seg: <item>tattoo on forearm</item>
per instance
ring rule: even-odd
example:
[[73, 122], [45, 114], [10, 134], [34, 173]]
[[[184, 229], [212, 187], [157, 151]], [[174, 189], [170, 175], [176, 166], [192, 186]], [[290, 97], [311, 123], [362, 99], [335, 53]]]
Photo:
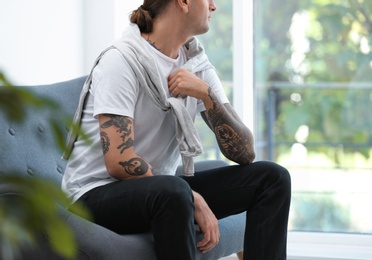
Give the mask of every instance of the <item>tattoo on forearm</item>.
[[249, 153], [247, 146], [248, 140], [245, 139], [245, 134], [238, 132], [240, 131], [239, 127], [235, 127], [229, 124], [225, 117], [223, 115], [227, 113], [225, 108], [218, 100], [216, 96], [209, 86], [208, 94], [213, 103], [213, 107], [207, 111], [208, 119], [211, 129], [213, 129], [219, 144], [223, 153], [229, 158], [233, 158], [238, 161], [246, 161], [246, 158]]
[[111, 115], [105, 115], [111, 119], [100, 126], [104, 129], [109, 127], [114, 126], [118, 128], [117, 132], [122, 134], [121, 136], [122, 140], [122, 144], [121, 144], [116, 148], [119, 149], [121, 154], [127, 149], [133, 146], [134, 145], [134, 141], [133, 139], [129, 137], [132, 132], [132, 120], [131, 120], [127, 117]]
[[220, 140], [220, 145], [221, 147], [229, 157], [235, 158], [239, 160], [244, 158], [244, 156], [247, 156], [247, 150], [241, 139], [237, 133], [235, 132], [233, 128], [228, 125], [224, 124], [215, 128], [216, 134], [217, 139]]
[[147, 163], [143, 159], [139, 158], [133, 158], [128, 161], [118, 163], [123, 167], [127, 174], [134, 176], [138, 176], [143, 175], [147, 173], [149, 167]]
[[102, 146], [103, 152], [103, 154], [105, 154], [109, 151], [110, 145], [110, 140], [107, 133], [102, 131], [103, 132], [100, 132]]

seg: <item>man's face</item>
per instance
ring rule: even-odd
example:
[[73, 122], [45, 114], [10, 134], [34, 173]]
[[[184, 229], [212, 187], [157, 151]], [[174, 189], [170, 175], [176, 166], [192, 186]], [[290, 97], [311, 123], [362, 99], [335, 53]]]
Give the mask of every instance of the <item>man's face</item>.
[[216, 6], [213, 0], [191, 0], [190, 3], [189, 16], [190, 14], [189, 25], [193, 28], [190, 28], [194, 31], [194, 35], [202, 34], [206, 33], [209, 29], [209, 23], [211, 19], [211, 14], [216, 10]]

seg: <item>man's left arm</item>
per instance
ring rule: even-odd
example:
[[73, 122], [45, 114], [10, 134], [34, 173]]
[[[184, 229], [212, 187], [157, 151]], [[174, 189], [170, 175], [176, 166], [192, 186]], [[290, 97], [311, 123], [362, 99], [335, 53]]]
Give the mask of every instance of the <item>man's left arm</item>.
[[255, 157], [253, 136], [251, 131], [244, 124], [230, 104], [222, 104], [213, 91], [210, 86], [208, 89], [208, 97], [203, 100], [206, 110], [201, 113], [203, 119], [214, 133], [221, 151], [227, 158], [241, 165], [252, 163]]
[[180, 69], [168, 77], [168, 85], [170, 93], [175, 97], [180, 96], [191, 96], [203, 101], [206, 110], [201, 113], [203, 118], [207, 124], [215, 134], [219, 146], [222, 153], [229, 159], [241, 165], [252, 163], [255, 157], [253, 136], [250, 130], [246, 127], [230, 104], [223, 104], [217, 97], [208, 83], [200, 79], [190, 72], [184, 69]]

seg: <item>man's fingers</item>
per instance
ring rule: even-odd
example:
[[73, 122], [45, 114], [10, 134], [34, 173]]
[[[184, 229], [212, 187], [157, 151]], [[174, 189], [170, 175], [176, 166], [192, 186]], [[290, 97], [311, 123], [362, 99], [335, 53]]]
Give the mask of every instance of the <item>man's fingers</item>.
[[208, 234], [204, 234], [204, 239], [201, 241], [197, 243], [197, 245], [198, 249], [204, 253], [209, 251], [213, 248], [218, 244], [220, 235], [219, 230], [218, 230], [214, 233]]

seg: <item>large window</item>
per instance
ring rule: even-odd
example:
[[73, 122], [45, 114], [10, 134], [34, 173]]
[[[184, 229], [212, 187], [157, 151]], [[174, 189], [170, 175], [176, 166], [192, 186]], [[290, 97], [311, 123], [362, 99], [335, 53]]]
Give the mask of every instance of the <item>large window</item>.
[[254, 55], [255, 78], [256, 138], [259, 158], [277, 161], [290, 169], [293, 181], [293, 196], [290, 223], [290, 230], [331, 232], [372, 233], [372, 191], [370, 187], [372, 180], [372, 57], [370, 50], [372, 43], [372, 1], [353, 1], [334, 0], [290, 1], [260, 0], [255, 2], [254, 12], [255, 50]]
[[[372, 255], [372, 205], [372, 190], [370, 186], [372, 179], [372, 98], [372, 1], [362, 0], [321, 0], [295, 1], [259, 0], [255, 1], [235, 0], [217, 0], [218, 9], [211, 22], [211, 31], [201, 38], [230, 96], [238, 98], [232, 102], [240, 114], [252, 116], [244, 119], [252, 121], [256, 144], [257, 160], [272, 160], [288, 168], [291, 172], [293, 196], [289, 224], [289, 259], [358, 259], [369, 259]], [[213, 148], [212, 141], [207, 141], [205, 158], [215, 158], [220, 156]], [[212, 140], [211, 133], [206, 130], [201, 135], [210, 135], [208, 140]], [[252, 99], [255, 105], [249, 104]]]
[[[309, 1], [291, 1], [262, 0], [254, 2], [254, 123], [254, 129], [258, 160], [273, 160], [285, 166], [291, 171], [293, 182], [293, 196], [289, 230], [331, 232], [364, 233], [372, 233], [372, 207], [368, 203], [372, 198], [370, 186], [372, 179], [372, 119], [370, 115], [372, 108], [372, 55], [370, 51], [372, 44], [372, 2], [366, 1], [317, 0]], [[210, 32], [200, 37], [206, 48], [212, 62], [215, 66], [229, 96], [232, 101], [232, 90], [241, 83], [233, 81], [233, 9], [230, 0], [217, 0], [218, 10], [212, 19]], [[202, 129], [201, 134], [203, 138], [206, 152], [202, 159], [220, 157], [211, 132], [207, 129]]]

